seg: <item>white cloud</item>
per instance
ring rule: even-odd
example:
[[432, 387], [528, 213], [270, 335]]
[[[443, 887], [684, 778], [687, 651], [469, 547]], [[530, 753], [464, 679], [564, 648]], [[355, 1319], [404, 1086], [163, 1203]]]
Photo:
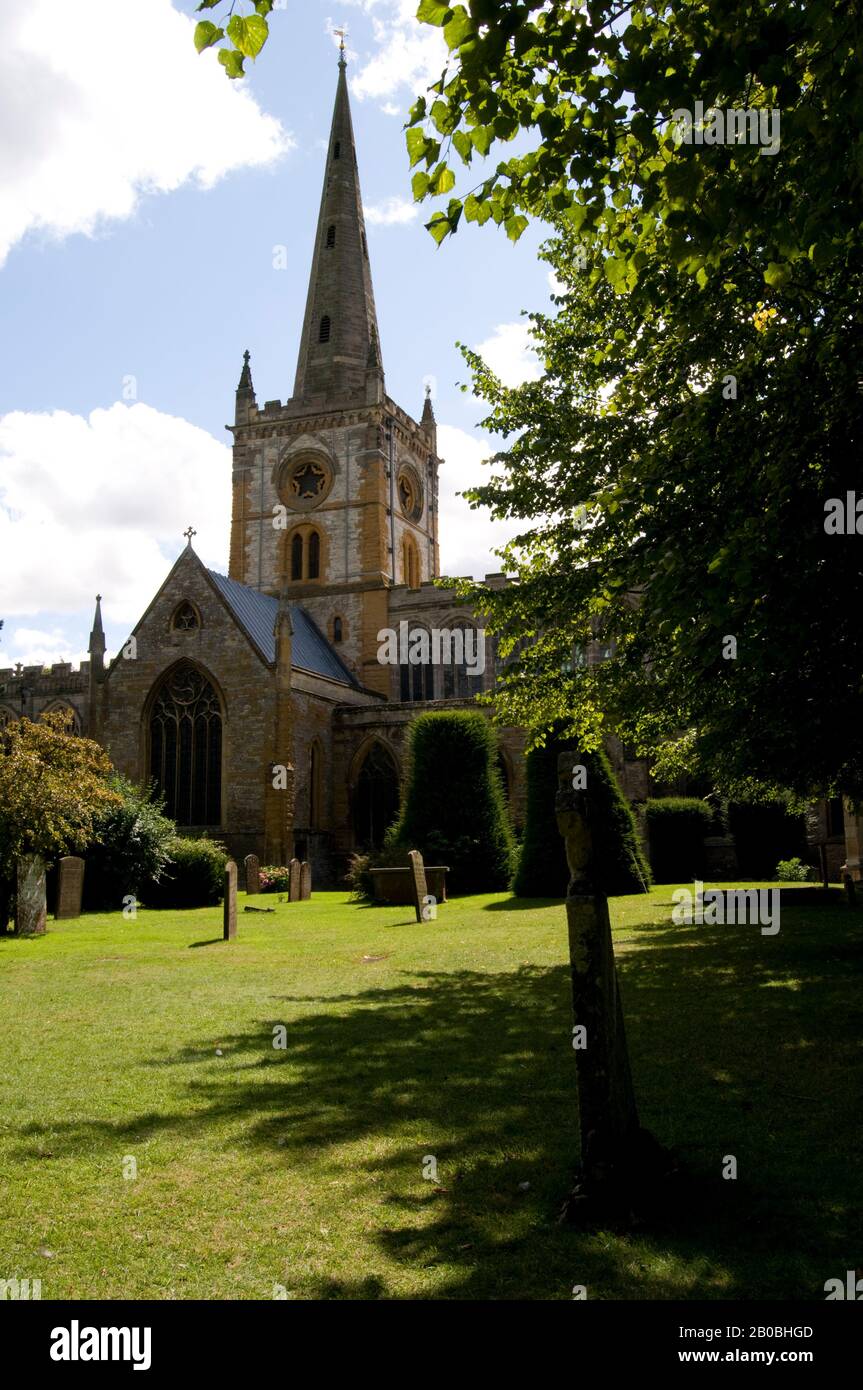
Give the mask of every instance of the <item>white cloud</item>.
[[[347, 4], [362, 11], [370, 20], [374, 49], [370, 57], [348, 50], [352, 94], [359, 98], [386, 99], [398, 94], [409, 99], [422, 92], [440, 76], [447, 59], [447, 49], [441, 29], [420, 23], [416, 18], [417, 0], [342, 0]], [[385, 101], [382, 108], [391, 114], [393, 104]], [[330, 32], [335, 27], [332, 20], [327, 19], [326, 26]]]
[[39, 231], [56, 237], [96, 231], [105, 220], [130, 217], [142, 195], [173, 190], [191, 179], [207, 189], [233, 169], [273, 162], [294, 143], [278, 121], [262, 112], [246, 87], [228, 81], [212, 50], [198, 56], [192, 44], [193, 19], [175, 10], [169, 0], [88, 0], [84, 9], [65, 0], [29, 0], [4, 16], [4, 77], [0, 89], [0, 128], [15, 135], [0, 146], [0, 264], [25, 233]]
[[56, 662], [68, 662], [74, 666], [87, 659], [89, 654], [70, 642], [66, 633], [60, 628], [43, 629], [18, 627], [12, 630], [8, 643], [8, 649], [0, 665], [20, 663], [24, 666], [50, 665]]
[[[191, 522], [197, 530], [196, 549], [209, 565], [223, 569], [230, 512], [230, 450], [202, 429], [143, 404], [118, 404], [91, 412], [88, 418], [60, 411], [45, 414], [14, 412], [0, 418], [0, 550], [4, 563], [4, 606], [8, 615], [86, 613], [88, 627], [96, 592], [103, 593], [105, 621], [130, 627], [140, 617], [164, 579], [182, 543], [182, 532]], [[25, 629], [24, 643], [50, 652], [54, 660], [68, 659], [58, 634]]]
[[464, 498], [458, 495], [466, 489], [489, 482], [492, 476], [492, 468], [483, 462], [493, 453], [488, 440], [452, 426], [438, 425], [438, 451], [445, 461], [439, 473], [439, 532], [441, 544], [441, 572], [452, 577], [471, 576], [478, 578], [501, 571], [501, 560], [491, 553], [524, 528], [522, 522], [493, 520], [487, 508], [472, 510]]
[[529, 380], [536, 380], [541, 376], [540, 365], [535, 352], [533, 339], [527, 321], [499, 324], [491, 336], [476, 346], [475, 350], [506, 386], [513, 387]]
[[409, 223], [416, 219], [419, 210], [416, 205], [409, 200], [399, 196], [392, 196], [377, 204], [368, 205], [365, 209], [365, 221], [373, 225], [385, 226]]

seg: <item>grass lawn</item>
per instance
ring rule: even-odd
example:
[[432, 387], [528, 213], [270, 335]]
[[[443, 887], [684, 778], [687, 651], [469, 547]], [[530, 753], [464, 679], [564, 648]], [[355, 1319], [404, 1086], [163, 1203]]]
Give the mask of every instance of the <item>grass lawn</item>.
[[[565, 913], [561, 905], [492, 895], [450, 901], [434, 923], [417, 926], [407, 908], [363, 908], [332, 892], [260, 916], [239, 912], [239, 940], [221, 942], [221, 910], [90, 916], [50, 926], [42, 940], [0, 940], [0, 1277], [41, 1278], [43, 1299], [268, 1299], [279, 1284], [294, 1298], [571, 1298], [573, 1285], [585, 1284], [589, 1299], [746, 1298], [822, 1299], [824, 1281], [861, 1264], [861, 913], [842, 907], [784, 909], [778, 936], [762, 936], [756, 927], [671, 926], [671, 886], [612, 903], [624, 1007], [642, 1121], [679, 1154], [683, 1169], [676, 1214], [634, 1234], [581, 1233], [555, 1224], [577, 1154], [575, 1067], [571, 1048]], [[739, 1179], [722, 1180], [723, 1156], [737, 1156]], [[439, 1184], [422, 1178], [426, 1155], [437, 1158]], [[286, 1049], [273, 1048], [273, 1028], [286, 1027]]]

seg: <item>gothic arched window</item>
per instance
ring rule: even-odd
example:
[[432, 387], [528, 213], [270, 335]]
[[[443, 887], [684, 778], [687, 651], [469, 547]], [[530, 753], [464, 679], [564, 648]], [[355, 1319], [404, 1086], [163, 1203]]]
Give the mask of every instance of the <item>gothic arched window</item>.
[[380, 848], [385, 832], [399, 812], [399, 775], [395, 761], [388, 748], [376, 740], [369, 749], [363, 761], [353, 793], [353, 822], [355, 843], [358, 848], [372, 850]]
[[332, 248], [335, 246], [336, 234], [336, 228], [335, 224], [331, 224], [327, 229], [326, 238], [326, 248]]
[[341, 643], [343, 639], [343, 621], [341, 617], [336, 616], [333, 621], [333, 641], [336, 643]]
[[59, 713], [66, 718], [68, 731], [76, 735], [81, 735], [81, 722], [77, 710], [70, 704], [64, 701], [56, 701], [46, 707], [43, 713]]
[[291, 544], [291, 581], [301, 581], [303, 577], [303, 540], [301, 532], [297, 532], [293, 537]]
[[156, 691], [150, 713], [150, 775], [165, 799], [166, 813], [180, 825], [219, 826], [221, 821], [222, 721], [219, 699], [213, 686], [198, 668], [186, 661], [174, 667], [162, 680]]
[[200, 619], [196, 609], [189, 601], [183, 601], [174, 612], [171, 625], [174, 630], [183, 631], [194, 630], [200, 627]]
[[309, 762], [309, 829], [315, 829], [319, 828], [321, 817], [322, 793], [322, 756], [320, 744], [316, 739], [311, 746]]
[[406, 534], [403, 539], [403, 582], [410, 588], [420, 588], [420, 563], [416, 545], [411, 536]]
[[320, 319], [319, 334], [319, 342], [324, 343], [330, 341], [331, 323], [329, 315], [325, 315]]
[[318, 531], [312, 531], [309, 536], [308, 551], [308, 579], [319, 579], [320, 571], [320, 537]]
[[444, 665], [444, 698], [471, 698], [482, 690], [482, 674], [470, 675], [468, 669], [468, 664], [473, 666], [474, 662], [469, 662], [464, 658], [468, 655], [475, 657], [479, 654], [478, 644], [483, 638], [479, 631], [469, 624], [461, 622], [453, 625], [452, 633], [454, 638], [457, 633], [461, 632], [462, 659]]
[[425, 661], [401, 663], [399, 669], [400, 685], [400, 698], [401, 702], [426, 701], [433, 700], [433, 667], [430, 635], [426, 629], [414, 627], [409, 630], [408, 655], [413, 648], [415, 654], [427, 657]]

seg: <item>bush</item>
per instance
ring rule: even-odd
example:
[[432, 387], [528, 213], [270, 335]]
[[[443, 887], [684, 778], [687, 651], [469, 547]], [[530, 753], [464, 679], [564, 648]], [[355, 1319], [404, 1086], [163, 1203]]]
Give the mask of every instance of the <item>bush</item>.
[[798, 882], [810, 881], [813, 876], [812, 869], [801, 861], [798, 856], [779, 862], [776, 867], [775, 876], [779, 881]]
[[729, 830], [734, 837], [739, 873], [742, 878], [766, 879], [771, 876], [779, 860], [806, 856], [805, 817], [791, 813], [786, 803], [780, 800], [762, 803], [732, 802], [728, 809]]
[[286, 866], [261, 866], [259, 872], [260, 891], [264, 893], [269, 892], [288, 892], [290, 885], [290, 868]]
[[370, 871], [372, 864], [372, 855], [365, 853], [354, 853], [350, 857], [345, 880], [351, 890], [351, 900], [359, 902], [373, 902], [373, 885]]
[[564, 897], [567, 891], [569, 872], [563, 840], [556, 823], [557, 764], [559, 752], [572, 751], [573, 764], [582, 763], [587, 772], [586, 782], [593, 834], [598, 886], [609, 896], [643, 892], [650, 880], [650, 872], [640, 846], [637, 827], [631, 808], [620, 790], [612, 768], [604, 751], [587, 754], [577, 752], [577, 745], [570, 741], [562, 742], [551, 738], [544, 746], [531, 750], [527, 758], [527, 812], [523, 842], [513, 883], [513, 892], [520, 897]]
[[487, 719], [475, 711], [438, 711], [421, 714], [410, 725], [405, 789], [398, 818], [385, 834], [384, 851], [418, 849], [427, 863], [449, 865], [449, 884], [454, 893], [475, 893], [506, 889], [512, 872], [513, 838], [506, 811], [504, 794], [496, 762], [496, 739]]
[[114, 774], [109, 779], [110, 788], [120, 797], [120, 802], [103, 810], [96, 820], [94, 829], [95, 839], [86, 849], [83, 891], [83, 907], [90, 910], [119, 910], [126, 895], [139, 896], [143, 885], [158, 882], [168, 862], [170, 843], [176, 835], [176, 826], [163, 812], [163, 800], [155, 795], [153, 787], [139, 788], [122, 775]]
[[228, 861], [227, 849], [221, 843], [206, 838], [192, 839], [177, 836], [169, 842], [169, 865], [157, 881], [151, 881], [142, 888], [142, 898], [146, 906], [156, 908], [187, 908], [213, 905], [219, 902], [223, 894], [225, 867]]
[[659, 883], [685, 882], [703, 878], [705, 865], [704, 837], [710, 834], [714, 824], [714, 813], [706, 802], [698, 798], [669, 797], [649, 800], [644, 805], [649, 834], [651, 866], [655, 880]]

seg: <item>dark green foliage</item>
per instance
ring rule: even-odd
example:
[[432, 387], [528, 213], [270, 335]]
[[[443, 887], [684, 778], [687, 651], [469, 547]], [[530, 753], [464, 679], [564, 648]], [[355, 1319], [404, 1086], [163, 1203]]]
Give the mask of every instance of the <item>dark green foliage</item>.
[[454, 894], [505, 890], [512, 874], [513, 838], [506, 811], [504, 794], [496, 764], [496, 740], [491, 726], [480, 713], [469, 711], [423, 713], [412, 723], [409, 734], [408, 768], [400, 815], [385, 837], [385, 851], [419, 849], [427, 863], [449, 865], [448, 884]]
[[150, 787], [140, 788], [120, 774], [110, 777], [109, 786], [122, 800], [102, 811], [95, 824], [95, 839], [86, 849], [83, 894], [83, 907], [88, 910], [120, 910], [125, 896], [138, 896], [143, 884], [158, 881], [168, 861], [168, 847], [176, 832], [175, 824], [163, 814], [163, 804]]
[[175, 837], [168, 845], [170, 862], [158, 882], [151, 882], [142, 887], [142, 896], [145, 906], [156, 908], [182, 908], [214, 905], [220, 901], [224, 885], [224, 872], [228, 859], [227, 851], [221, 843], [206, 838], [194, 839]]
[[728, 809], [729, 832], [734, 836], [739, 873], [742, 878], [765, 879], [774, 877], [778, 861], [794, 858], [807, 858], [807, 849], [804, 816], [792, 814], [784, 801], [777, 800], [767, 803], [732, 802]]
[[606, 753], [579, 754], [574, 743], [551, 740], [529, 752], [527, 760], [527, 815], [523, 843], [513, 884], [513, 892], [520, 897], [562, 897], [566, 893], [569, 876], [563, 842], [556, 823], [557, 759], [561, 751], [572, 750], [573, 765], [583, 764], [587, 772], [586, 784], [596, 858], [598, 884], [608, 896], [643, 892], [650, 879], [650, 873], [640, 846], [636, 823], [631, 809], [619, 787]]
[[705, 865], [704, 838], [712, 832], [715, 814], [707, 803], [697, 798], [668, 797], [647, 800], [645, 810], [650, 846], [650, 858], [654, 879], [659, 883], [680, 883], [703, 877]]

